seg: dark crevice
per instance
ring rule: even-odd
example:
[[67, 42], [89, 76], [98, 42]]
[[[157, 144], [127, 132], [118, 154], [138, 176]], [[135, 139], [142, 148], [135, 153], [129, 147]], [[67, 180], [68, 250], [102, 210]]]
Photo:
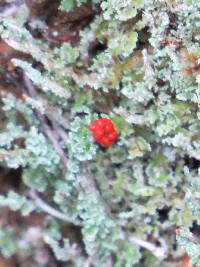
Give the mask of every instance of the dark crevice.
[[159, 222], [164, 223], [167, 219], [168, 221], [169, 212], [171, 208], [172, 207], [165, 207], [161, 209], [156, 209], [158, 216], [158, 218]]

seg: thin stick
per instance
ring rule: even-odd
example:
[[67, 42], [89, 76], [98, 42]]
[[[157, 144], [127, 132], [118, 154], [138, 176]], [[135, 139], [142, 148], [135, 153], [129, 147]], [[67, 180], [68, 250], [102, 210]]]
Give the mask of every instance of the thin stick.
[[57, 137], [53, 132], [50, 127], [49, 127], [45, 118], [42, 114], [38, 113], [38, 118], [45, 133], [47, 137], [48, 137], [52, 144], [55, 150], [58, 154], [60, 157], [60, 159], [63, 164], [63, 168], [66, 169], [67, 169], [67, 158], [64, 152], [60, 146], [59, 141], [58, 143]]
[[[35, 112], [39, 120], [44, 132], [51, 142], [55, 150], [58, 154], [63, 165], [64, 169], [67, 169], [67, 158], [64, 152], [60, 146], [59, 142], [57, 139], [57, 137], [53, 132], [49, 126], [46, 119], [44, 115], [39, 112], [41, 111], [35, 110]], [[34, 86], [33, 85], [29, 78], [24, 74], [24, 81], [25, 83], [30, 96], [33, 98], [37, 99], [37, 97]]]
[[162, 259], [166, 258], [167, 254], [167, 247], [158, 247], [151, 243], [147, 241], [142, 240], [138, 238], [137, 237], [132, 235], [132, 236], [129, 237], [129, 241], [131, 241], [133, 243], [150, 251], [154, 254], [154, 256], [160, 259]]
[[88, 258], [84, 264], [83, 267], [91, 267], [92, 261], [92, 257], [88, 257]]
[[53, 107], [47, 106], [45, 110], [45, 114], [49, 119], [54, 121], [65, 129], [68, 130], [69, 130], [70, 126], [66, 119], [61, 115], [56, 107]]
[[58, 136], [62, 139], [63, 143], [64, 144], [66, 145], [68, 140], [68, 136], [64, 129], [61, 127], [60, 126], [57, 122], [58, 121], [52, 121], [52, 127], [54, 130], [54, 132], [56, 132]]
[[36, 191], [32, 189], [32, 190], [29, 191], [28, 195], [33, 201], [36, 206], [42, 210], [56, 218], [57, 218], [68, 223], [73, 224], [78, 226], [82, 226], [81, 221], [74, 219], [69, 215], [64, 214], [55, 209], [48, 204], [37, 195]]

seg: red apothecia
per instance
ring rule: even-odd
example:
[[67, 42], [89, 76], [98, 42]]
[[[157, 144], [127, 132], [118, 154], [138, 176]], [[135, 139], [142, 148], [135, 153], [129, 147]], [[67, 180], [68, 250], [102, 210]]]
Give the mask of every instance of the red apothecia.
[[105, 118], [101, 118], [94, 120], [88, 127], [88, 128], [93, 134], [93, 136], [94, 140], [102, 146], [106, 148], [107, 148], [113, 144], [114, 144], [117, 138], [117, 133], [114, 127], [114, 126], [113, 122], [109, 119]]

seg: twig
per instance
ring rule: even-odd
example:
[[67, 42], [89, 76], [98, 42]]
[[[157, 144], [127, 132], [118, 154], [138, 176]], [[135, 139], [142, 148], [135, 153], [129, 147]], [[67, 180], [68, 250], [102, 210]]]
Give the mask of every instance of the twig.
[[83, 267], [91, 267], [92, 261], [92, 257], [88, 257], [88, 258], [84, 264]]
[[44, 116], [42, 114], [38, 113], [38, 118], [47, 137], [48, 137], [52, 144], [55, 150], [58, 154], [60, 157], [60, 159], [63, 164], [63, 168], [66, 169], [67, 169], [67, 158], [58, 141], [56, 136], [53, 132], [48, 125], [46, 120]]
[[59, 112], [57, 108], [53, 107], [49, 107], [47, 106], [45, 110], [45, 113], [46, 115], [49, 119], [54, 121], [65, 129], [68, 130], [69, 130], [70, 126], [68, 122]]
[[163, 246], [164, 247], [158, 247], [151, 243], [147, 241], [142, 240], [138, 238], [137, 237], [132, 235], [132, 236], [129, 237], [129, 241], [133, 243], [150, 251], [154, 254], [154, 256], [160, 259], [162, 259], [166, 258], [167, 254], [167, 247]]
[[55, 150], [58, 154], [60, 157], [60, 159], [63, 164], [63, 168], [66, 169], [67, 169], [67, 158], [64, 152], [61, 148], [60, 145], [57, 140], [55, 136], [48, 125], [45, 118], [40, 114], [38, 114], [38, 118], [46, 135], [49, 139], [51, 142]]
[[73, 224], [79, 226], [83, 225], [82, 224], [80, 220], [74, 219], [69, 215], [64, 214], [59, 211], [58, 211], [45, 202], [37, 195], [36, 191], [32, 189], [32, 190], [29, 191], [28, 195], [33, 201], [36, 206], [42, 210], [56, 218], [57, 218], [68, 223]]
[[61, 127], [60, 126], [57, 122], [58, 121], [52, 121], [52, 126], [54, 130], [62, 140], [65, 145], [66, 145], [68, 140], [68, 136], [64, 129]]
[[18, 9], [17, 6], [10, 6], [8, 7], [4, 10], [0, 12], [0, 16], [2, 17], [6, 17], [11, 16], [16, 13], [17, 9]]
[[[35, 111], [35, 112], [39, 120], [44, 132], [51, 142], [55, 150], [58, 154], [65, 170], [67, 167], [67, 158], [64, 152], [60, 146], [59, 141], [57, 138], [57, 137], [53, 132], [49, 126], [45, 117], [40, 111], [36, 110]], [[37, 99], [37, 95], [35, 91], [35, 89], [32, 83], [28, 77], [24, 74], [24, 81], [30, 96], [33, 98]]]

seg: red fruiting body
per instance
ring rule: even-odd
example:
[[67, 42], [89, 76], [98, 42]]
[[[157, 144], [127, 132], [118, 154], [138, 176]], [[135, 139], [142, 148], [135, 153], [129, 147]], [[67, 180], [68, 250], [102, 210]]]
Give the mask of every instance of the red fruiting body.
[[96, 141], [100, 140], [103, 136], [104, 135], [104, 131], [101, 129], [95, 129], [97, 130], [93, 131], [93, 136], [95, 141]]
[[104, 128], [105, 132], [108, 133], [114, 132], [113, 131], [114, 129], [113, 124], [106, 124]]
[[107, 147], [106, 148], [110, 146], [111, 144], [112, 146], [112, 144], [109, 139], [105, 136], [100, 140], [99, 144], [100, 143], [103, 147]]
[[108, 135], [108, 139], [111, 141], [115, 141], [117, 138], [117, 133], [114, 131], [110, 132]]
[[111, 120], [106, 118], [95, 119], [88, 127], [88, 130], [92, 132], [93, 132], [93, 136], [94, 140], [102, 146], [106, 148], [107, 148], [112, 145], [116, 141], [117, 137], [117, 133]]
[[96, 125], [92, 124], [90, 126], [89, 124], [88, 130], [93, 131], [97, 128], [94, 126]]

